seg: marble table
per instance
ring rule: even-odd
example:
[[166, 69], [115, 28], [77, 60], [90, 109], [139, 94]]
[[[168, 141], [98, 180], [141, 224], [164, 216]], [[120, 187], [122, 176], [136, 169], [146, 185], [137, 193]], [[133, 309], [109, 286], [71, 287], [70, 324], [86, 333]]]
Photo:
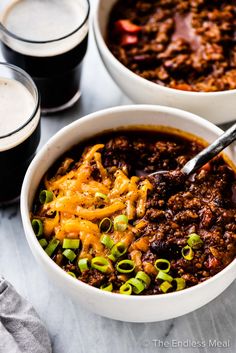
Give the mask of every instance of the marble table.
[[[165, 351], [167, 353], [171, 351], [178, 353], [183, 352], [210, 352], [219, 353], [236, 351], [236, 302], [235, 298], [236, 286], [236, 281], [219, 297], [204, 307], [190, 314], [171, 320], [148, 324], [139, 324], [118, 322], [97, 316], [80, 306], [75, 304], [58, 290], [47, 278], [44, 273], [35, 261], [30, 251], [25, 238], [20, 217], [19, 204], [0, 210], [0, 272], [15, 286], [17, 290], [33, 304], [49, 331], [54, 353], [133, 353]], [[82, 96], [80, 101], [70, 110], [54, 116], [42, 117], [42, 131], [41, 146], [58, 130], [73, 121], [89, 113], [108, 107], [131, 103], [122, 93], [111, 79], [103, 66], [96, 50], [93, 36], [91, 34], [88, 53], [85, 60], [82, 81]], [[6, 351], [0, 353], [9, 353], [6, 346]]]

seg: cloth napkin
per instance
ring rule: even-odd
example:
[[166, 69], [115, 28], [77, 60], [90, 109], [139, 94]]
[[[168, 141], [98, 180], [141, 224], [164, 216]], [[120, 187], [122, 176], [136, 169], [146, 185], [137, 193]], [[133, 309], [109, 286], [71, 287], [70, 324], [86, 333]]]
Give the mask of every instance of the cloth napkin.
[[45, 328], [33, 307], [15, 291], [14, 287], [0, 275], [0, 353], [51, 353], [52, 351], [49, 337]]

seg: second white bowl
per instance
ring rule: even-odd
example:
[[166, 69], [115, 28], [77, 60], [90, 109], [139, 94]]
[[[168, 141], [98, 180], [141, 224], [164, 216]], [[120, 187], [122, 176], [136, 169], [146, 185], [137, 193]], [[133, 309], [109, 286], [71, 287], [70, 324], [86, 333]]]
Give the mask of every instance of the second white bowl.
[[97, 46], [103, 61], [108, 71], [114, 80], [127, 96], [131, 98], [135, 103], [144, 104], [158, 104], [183, 109], [199, 115], [217, 124], [228, 122], [236, 119], [236, 90], [231, 90], [219, 92], [190, 92], [178, 90], [156, 84], [137, 75], [131, 71], [118, 61], [108, 48], [105, 40], [110, 11], [112, 7], [117, 0], [99, 0], [95, 13], [93, 25]]

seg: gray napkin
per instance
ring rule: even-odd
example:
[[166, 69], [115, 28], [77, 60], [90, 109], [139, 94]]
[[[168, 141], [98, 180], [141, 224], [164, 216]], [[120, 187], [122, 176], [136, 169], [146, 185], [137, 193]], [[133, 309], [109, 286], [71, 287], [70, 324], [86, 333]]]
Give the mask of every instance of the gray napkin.
[[37, 314], [31, 305], [16, 292], [12, 285], [0, 276], [0, 353], [51, 353], [52, 351], [49, 337], [47, 332]]

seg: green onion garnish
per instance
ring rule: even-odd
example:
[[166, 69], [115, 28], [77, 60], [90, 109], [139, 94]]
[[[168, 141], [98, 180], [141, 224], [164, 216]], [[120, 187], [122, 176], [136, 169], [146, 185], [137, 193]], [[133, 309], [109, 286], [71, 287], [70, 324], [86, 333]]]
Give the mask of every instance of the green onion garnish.
[[168, 281], [164, 281], [159, 287], [160, 289], [163, 293], [167, 293], [172, 287], [172, 286]]
[[51, 257], [54, 252], [59, 244], [60, 242], [60, 241], [54, 238], [54, 239], [51, 240], [45, 250], [45, 251], [48, 255], [49, 256]]
[[142, 292], [145, 288], [145, 286], [143, 282], [138, 279], [134, 278], [129, 279], [126, 283], [131, 284], [133, 292], [136, 294], [138, 294]]
[[172, 284], [174, 283], [174, 287], [176, 287], [176, 291], [178, 291], [184, 289], [186, 286], [186, 281], [182, 278], [174, 278]]
[[80, 240], [78, 239], [67, 239], [66, 237], [63, 241], [63, 249], [78, 249], [80, 244]]
[[95, 193], [95, 198], [106, 200], [108, 199], [108, 196], [105, 194], [98, 192]]
[[146, 288], [150, 285], [151, 281], [150, 277], [144, 272], [142, 271], [138, 271], [135, 277], [135, 278], [141, 281], [145, 284], [145, 288]]
[[133, 294], [132, 293], [132, 288], [131, 284], [130, 284], [126, 282], [126, 283], [123, 284], [120, 288], [120, 294], [129, 295]]
[[32, 227], [36, 236], [39, 237], [43, 235], [43, 224], [41, 220], [37, 219], [33, 219], [31, 225], [32, 223]]
[[174, 278], [163, 271], [160, 270], [158, 273], [156, 278], [159, 279], [163, 280], [164, 281], [172, 282], [173, 279]]
[[194, 233], [190, 235], [189, 236], [189, 237], [187, 241], [188, 245], [193, 249], [198, 249], [202, 247], [203, 243], [203, 242], [199, 235], [195, 233]]
[[69, 271], [66, 273], [75, 278], [76, 278], [76, 276], [73, 272]]
[[194, 252], [190, 246], [188, 245], [184, 247], [184, 249], [183, 247], [181, 251], [182, 255], [185, 259], [190, 261], [191, 260], [194, 258]]
[[111, 219], [107, 218], [103, 218], [100, 223], [99, 226], [99, 228], [100, 232], [104, 233], [108, 233], [111, 229], [112, 227], [112, 223]]
[[47, 240], [44, 238], [42, 239], [40, 239], [39, 242], [42, 247], [45, 248], [48, 244]]
[[102, 285], [100, 288], [100, 289], [105, 291], [112, 292], [113, 288], [113, 284], [111, 283], [108, 285]]
[[82, 258], [84, 259], [79, 259], [78, 262], [78, 266], [81, 272], [83, 272], [89, 269], [88, 264], [88, 259], [86, 258]]
[[135, 265], [133, 261], [131, 260], [121, 260], [123, 261], [119, 261], [116, 265], [116, 268], [118, 272], [123, 273], [130, 273], [135, 269]]
[[120, 231], [122, 232], [126, 230], [128, 226], [128, 217], [124, 215], [120, 215], [114, 218], [114, 230], [116, 231]]
[[111, 250], [111, 254], [115, 260], [120, 257], [124, 255], [127, 251], [127, 248], [124, 243], [120, 242], [117, 243], [113, 246]]
[[103, 273], [106, 273], [110, 265], [108, 260], [106, 258], [102, 257], [96, 257], [91, 260], [91, 267], [98, 270], [99, 271]]
[[159, 259], [155, 261], [155, 268], [159, 271], [161, 271], [167, 273], [169, 272], [171, 266], [169, 261], [165, 259]]
[[44, 190], [40, 192], [39, 199], [41, 204], [43, 204], [51, 202], [53, 199], [53, 194], [52, 192], [47, 190]]
[[111, 254], [109, 256], [108, 254], [108, 258], [112, 261], [115, 262], [117, 259]]
[[69, 249], [66, 249], [63, 253], [64, 256], [71, 262], [73, 262], [76, 257], [76, 254], [74, 253], [75, 252]]
[[103, 234], [102, 235], [100, 239], [101, 243], [109, 249], [111, 249], [113, 247], [114, 243], [112, 239], [111, 239], [109, 235]]

